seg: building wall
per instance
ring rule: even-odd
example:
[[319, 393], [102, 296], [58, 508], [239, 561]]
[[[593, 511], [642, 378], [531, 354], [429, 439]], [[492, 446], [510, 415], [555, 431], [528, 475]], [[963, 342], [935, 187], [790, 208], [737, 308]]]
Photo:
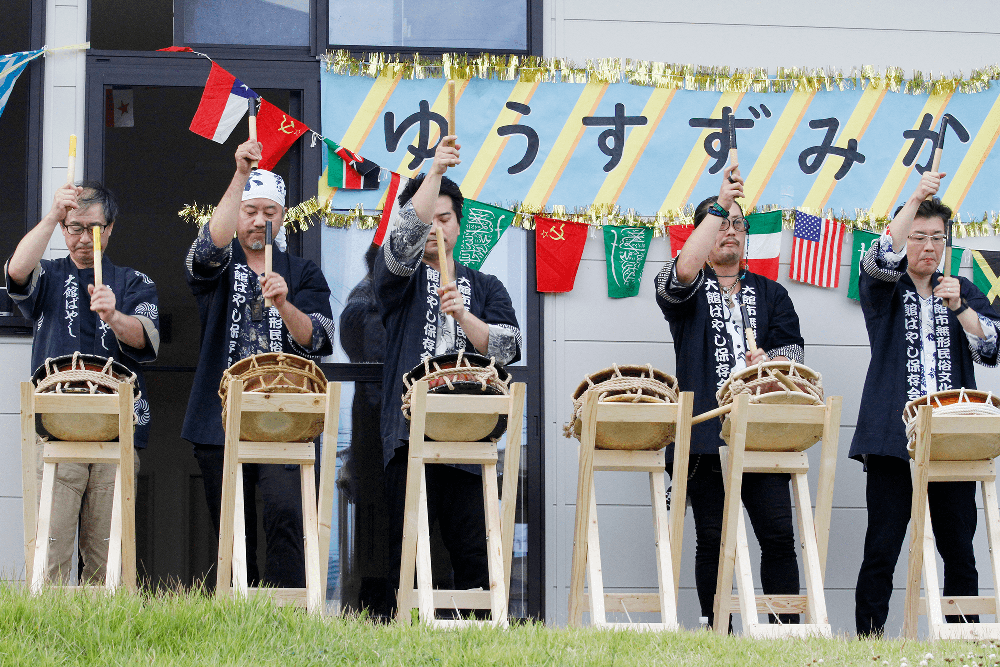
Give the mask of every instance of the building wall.
[[[725, 19], [713, 11], [720, 5], [631, 0], [616, 4], [611, 17], [606, 4], [591, 0], [546, 0], [543, 55], [581, 62], [591, 58], [618, 57], [680, 63], [768, 68], [773, 74], [778, 66], [836, 67], [847, 70], [856, 65], [899, 66], [909, 71], [959, 72], [993, 63], [1000, 30], [1000, 15], [986, 2], [967, 3], [960, 14], [942, 16], [939, 7], [924, 1], [887, 0], [876, 13], [860, 0], [832, 4], [779, 1], [728, 4]], [[566, 623], [576, 494], [577, 441], [563, 439], [562, 428], [571, 416], [571, 394], [585, 375], [616, 363], [649, 363], [670, 374], [676, 369], [669, 329], [654, 301], [654, 277], [668, 257], [668, 240], [655, 238], [647, 260], [639, 297], [617, 300], [607, 298], [603, 240], [592, 231], [572, 293], [545, 296], [546, 496], [546, 620], [557, 625]], [[826, 394], [844, 396], [826, 585], [829, 616], [836, 633], [854, 633], [854, 590], [862, 554], [866, 522], [865, 481], [860, 464], [846, 458], [857, 419], [870, 354], [860, 305], [846, 296], [849, 274], [850, 237], [845, 242], [840, 289], [828, 290], [795, 283], [787, 279], [792, 232], [783, 234], [781, 275], [800, 316], [807, 364], [822, 375]], [[648, 486], [640, 473], [599, 473], [596, 478], [605, 586], [608, 591], [655, 590], [656, 580]], [[694, 525], [688, 512], [684, 536], [679, 614], [683, 626], [696, 627], [700, 613], [694, 586]], [[897, 567], [887, 635], [894, 636], [901, 631], [906, 562], [904, 549]], [[990, 588], [985, 532], [981, 526], [975, 542], [983, 591]], [[977, 368], [980, 388], [1000, 390], [1000, 371]], [[1000, 250], [1000, 238], [961, 239], [960, 246]], [[819, 448], [810, 449], [812, 492], [815, 496]], [[759, 552], [751, 536], [751, 559], [759, 563]], [[968, 16], [981, 17], [971, 31]], [[962, 274], [971, 277], [971, 265]]]
[[[84, 130], [85, 50], [65, 50], [49, 53], [45, 57], [42, 151], [42, 173], [41, 192], [42, 210], [47, 212], [55, 191], [66, 179], [69, 134], [78, 136], [76, 179], [83, 179], [82, 167], [85, 141]], [[7, 461], [20, 460], [19, 383], [30, 378], [32, 371], [30, 367], [31, 338], [0, 338], [0, 365], [7, 380], [0, 384], [0, 452]], [[7, 528], [7, 534], [18, 537], [0, 541], [0, 578], [24, 578], [24, 552], [20, 537], [23, 529], [22, 481], [18, 473], [19, 467], [7, 466], [5, 474], [0, 475], [0, 524]], [[50, 48], [86, 42], [87, 0], [49, 0], [46, 4], [45, 43]], [[61, 234], [55, 233], [46, 256], [58, 257], [67, 251]]]

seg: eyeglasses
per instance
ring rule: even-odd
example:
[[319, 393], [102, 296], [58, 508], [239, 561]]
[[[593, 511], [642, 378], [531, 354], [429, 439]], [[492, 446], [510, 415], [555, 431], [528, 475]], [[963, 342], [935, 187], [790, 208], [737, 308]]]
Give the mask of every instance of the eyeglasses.
[[749, 227], [747, 220], [741, 216], [734, 219], [723, 219], [720, 224], [720, 231], [724, 231], [728, 230], [731, 224], [734, 230], [740, 232], [747, 231]]
[[922, 233], [914, 233], [908, 236], [908, 240], [918, 245], [925, 245], [929, 239], [934, 246], [941, 246], [945, 244], [946, 240], [946, 236], [942, 234], [929, 236]]
[[99, 225], [85, 226], [77, 224], [63, 225], [67, 234], [71, 236], [79, 236], [93, 228], [99, 228], [102, 234], [108, 225]]

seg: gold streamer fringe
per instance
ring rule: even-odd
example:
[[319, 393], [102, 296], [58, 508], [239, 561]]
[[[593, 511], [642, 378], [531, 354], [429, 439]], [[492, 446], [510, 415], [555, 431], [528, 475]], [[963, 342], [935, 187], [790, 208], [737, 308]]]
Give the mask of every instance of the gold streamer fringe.
[[[606, 225], [644, 227], [653, 227], [655, 237], [668, 234], [670, 225], [693, 224], [694, 207], [691, 203], [684, 207], [651, 215], [642, 215], [634, 210], [606, 204], [577, 207], [571, 210], [561, 205], [534, 207], [515, 202], [496, 202], [491, 205], [515, 212], [514, 226], [527, 230], [535, 230], [535, 216], [586, 224], [599, 229]], [[351, 209], [334, 209], [329, 202], [323, 203], [313, 198], [287, 210], [284, 224], [290, 232], [307, 230], [316, 220], [331, 228], [347, 229], [353, 227], [364, 230], [374, 229], [380, 224], [382, 212], [378, 210], [366, 210], [360, 203]], [[885, 215], [875, 216], [867, 209], [855, 209], [853, 216], [842, 210], [838, 216], [833, 209], [820, 210], [798, 207], [801, 211], [822, 217], [834, 218], [846, 225], [849, 231], [860, 230], [881, 234], [891, 219]], [[960, 212], [954, 217], [953, 233], [956, 238], [981, 237], [1000, 235], [1000, 211], [987, 211], [979, 219], [973, 217], [963, 222]], [[188, 204], [177, 213], [186, 222], [200, 226], [208, 222], [215, 209], [213, 205], [203, 206]], [[759, 205], [748, 211], [748, 214], [782, 210], [783, 229], [793, 229], [795, 209], [785, 209], [775, 205]]]
[[327, 51], [321, 58], [328, 72], [356, 76], [400, 76], [405, 79], [446, 78], [451, 79], [493, 79], [505, 81], [583, 83], [591, 82], [610, 83], [624, 82], [651, 87], [724, 92], [786, 92], [799, 89], [809, 92], [874, 88], [910, 94], [977, 93], [987, 89], [1000, 78], [1000, 65], [991, 65], [975, 70], [967, 77], [962, 73], [937, 76], [916, 71], [911, 79], [905, 79], [902, 68], [888, 67], [883, 72], [871, 66], [856, 67], [847, 72], [835, 69], [779, 67], [773, 77], [765, 68], [734, 69], [727, 67], [703, 66], [614, 58], [587, 60], [582, 68], [566, 58], [488, 54], [473, 56], [462, 54], [445, 54], [437, 58], [415, 54], [402, 60], [398, 54], [364, 53], [357, 59], [347, 50]]

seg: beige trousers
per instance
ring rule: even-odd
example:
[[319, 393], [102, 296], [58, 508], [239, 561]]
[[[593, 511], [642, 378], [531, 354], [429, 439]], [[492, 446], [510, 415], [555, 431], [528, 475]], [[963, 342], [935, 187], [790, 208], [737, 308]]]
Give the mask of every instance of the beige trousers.
[[[53, 512], [50, 527], [47, 580], [69, 584], [74, 553], [74, 545], [79, 525], [79, 546], [83, 567], [78, 581], [102, 586], [105, 580], [115, 479], [117, 464], [58, 463], [56, 469], [53, 503]], [[36, 471], [38, 492], [36, 500], [40, 503], [43, 466], [43, 441], [39, 438], [36, 442]], [[139, 454], [133, 449], [135, 474], [139, 472]]]

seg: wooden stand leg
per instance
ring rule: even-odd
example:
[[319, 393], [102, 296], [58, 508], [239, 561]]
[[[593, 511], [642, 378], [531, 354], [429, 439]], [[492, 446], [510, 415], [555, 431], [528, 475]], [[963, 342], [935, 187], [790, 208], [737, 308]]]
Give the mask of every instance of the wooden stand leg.
[[35, 535], [37, 519], [37, 477], [36, 466], [37, 454], [34, 401], [34, 387], [31, 382], [22, 382], [20, 386], [21, 421], [21, 461], [22, 483], [23, 525], [25, 571], [24, 580], [30, 585], [32, 581], [32, 565], [35, 549]]
[[670, 537], [668, 511], [666, 507], [664, 472], [649, 472], [651, 502], [653, 519], [661, 622], [666, 627], [676, 627], [676, 592], [674, 588], [674, 574], [672, 565], [671, 542]]
[[827, 399], [823, 435], [816, 500], [815, 524], [821, 579], [825, 582], [825, 575], [832, 511], [834, 483], [838, 450], [842, 397], [834, 396]]
[[925, 527], [925, 522], [918, 519], [927, 513], [927, 491], [930, 448], [932, 408], [928, 406], [921, 406], [918, 410], [916, 429], [915, 460], [913, 464], [913, 485], [911, 511], [911, 535], [904, 616], [904, 637], [917, 640], [921, 573], [923, 568], [923, 546]]
[[237, 497], [242, 498], [242, 479], [238, 479], [239, 417], [241, 412], [244, 383], [239, 380], [231, 380], [227, 396], [227, 421], [225, 427], [226, 437], [223, 468], [223, 477], [220, 518], [219, 551], [218, 555], [216, 595], [222, 597], [228, 596], [231, 591], [234, 536], [234, 520], [236, 509]]
[[591, 476], [589, 500], [589, 519], [587, 527], [587, 571], [589, 583], [589, 596], [591, 620], [591, 625], [598, 627], [607, 625], [602, 564], [600, 549], [596, 497], [596, 491], [593, 476]]
[[687, 482], [689, 466], [691, 432], [694, 397], [693, 392], [681, 392], [678, 402], [678, 414], [675, 432], [674, 455], [672, 481], [672, 502], [670, 512], [670, 534], [675, 596], [675, 604], [680, 585], [680, 572], [687, 490]]
[[[579, 449], [579, 462], [573, 550], [570, 588], [569, 595], [569, 615], [568, 622], [571, 627], [582, 627], [584, 606], [583, 601], [587, 564], [589, 526], [592, 518], [590, 514], [593, 479], [593, 462], [596, 434], [598, 395], [590, 393], [586, 393], [582, 415], [581, 442]], [[594, 606], [593, 582], [591, 580], [591, 622], [595, 619]], [[593, 519], [596, 523], [596, 515]]]
[[316, 502], [315, 471], [314, 465], [300, 464], [300, 470], [304, 543], [305, 566], [307, 597], [307, 610], [311, 613], [317, 613], [322, 614], [324, 605], [324, 582], [320, 578], [319, 546], [317, 506]]
[[996, 610], [1000, 610], [1000, 508], [998, 508], [998, 499], [995, 480], [981, 482], [988, 545], [990, 549], [991, 570], [993, 575], [994, 587], [994, 602]]
[[34, 595], [42, 591], [46, 579], [48, 567], [48, 551], [50, 527], [52, 512], [56, 471], [56, 464], [45, 462], [43, 466], [43, 473], [41, 493], [35, 542], [35, 551], [33, 559], [31, 590]]
[[[433, 623], [435, 618], [435, 611], [433, 597], [433, 585], [430, 543], [430, 531], [427, 498], [426, 472], [422, 464], [419, 475], [419, 491], [417, 513], [416, 557], [416, 574], [418, 589], [415, 594], [420, 619], [428, 623]], [[411, 571], [410, 580], [414, 577]]]
[[[410, 622], [410, 611], [416, 604], [413, 598], [413, 580], [416, 567], [418, 520], [422, 485], [424, 481], [423, 461], [418, 457], [425, 432], [427, 382], [420, 382], [415, 388], [411, 404], [410, 447], [408, 455], [406, 486], [404, 508], [404, 519], [396, 621], [406, 624]], [[426, 513], [426, 503], [422, 504]]]
[[[134, 426], [134, 390], [132, 384], [120, 383], [118, 390], [119, 404], [120, 484], [115, 487], [121, 489], [121, 529], [119, 538], [122, 556], [121, 569], [121, 581], [129, 592], [137, 592], [137, 568], [136, 545], [135, 509]], [[116, 542], [116, 537], [112, 532], [111, 543]]]
[[123, 471], [120, 464], [116, 471], [114, 487], [108, 550], [108, 555], [106, 563], [105, 587], [110, 591], [115, 591], [122, 582], [123, 543], [122, 535], [123, 517], [123, 488], [122, 481]]
[[496, 626], [508, 627], [507, 611], [508, 601], [506, 595], [503, 548], [501, 536], [501, 527], [496, 465], [482, 465], [484, 510], [487, 526], [487, 553], [492, 621]]
[[813, 520], [807, 476], [807, 473], [792, 473], [791, 478], [800, 536], [806, 536], [801, 539], [803, 559], [803, 569], [806, 582], [807, 603], [806, 624], [830, 624], [827, 615], [822, 570], [817, 541], [809, 538], [817, 533]]
[[727, 635], [731, 606], [731, 597], [737, 545], [734, 538], [738, 531], [738, 522], [741, 515], [741, 498], [743, 461], [747, 429], [749, 398], [748, 394], [739, 394], [734, 401], [734, 407], [732, 411], [731, 440], [727, 470], [722, 473], [728, 480], [725, 497], [716, 593], [714, 605], [714, 630], [721, 635]]
[[[923, 521], [924, 528], [920, 547], [922, 552], [925, 597], [929, 634], [929, 639], [937, 641], [939, 630], [945, 622], [942, 610], [941, 597], [937, 573], [936, 558], [936, 551], [930, 517], [929, 507], [928, 506]], [[919, 521], [913, 520], [914, 525]]]
[[233, 515], [232, 573], [231, 584], [233, 594], [238, 597], [246, 597], [249, 591], [247, 542], [246, 535], [246, 516], [243, 469], [242, 464], [237, 463], [235, 504]]
[[516, 523], [516, 512], [520, 471], [520, 462], [522, 442], [523, 415], [526, 385], [522, 383], [513, 383], [511, 387], [510, 404], [510, 416], [508, 422], [505, 460], [504, 465], [503, 489], [501, 504], [501, 518], [502, 552], [504, 557], [505, 589], [504, 597], [509, 601], [513, 551], [513, 542]]
[[318, 530], [321, 588], [325, 591], [328, 585], [328, 574], [332, 518], [333, 497], [336, 491], [336, 463], [341, 383], [333, 381], [327, 385], [326, 404], [322, 442], [318, 513]]

